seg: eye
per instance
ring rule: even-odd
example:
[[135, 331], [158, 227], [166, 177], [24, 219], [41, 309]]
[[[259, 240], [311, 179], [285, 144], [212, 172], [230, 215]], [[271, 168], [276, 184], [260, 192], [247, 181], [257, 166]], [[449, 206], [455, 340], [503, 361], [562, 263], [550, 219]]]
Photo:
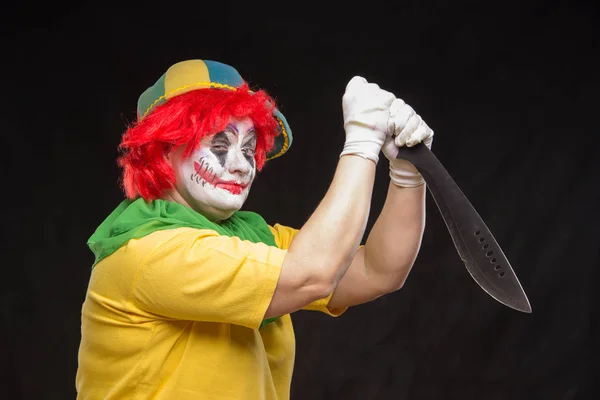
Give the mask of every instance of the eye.
[[212, 150], [214, 150], [220, 152], [227, 152], [228, 150], [228, 146], [224, 144], [215, 144], [211, 146]]
[[250, 157], [252, 157], [256, 154], [255, 149], [251, 148], [243, 148], [242, 151], [245, 156]]

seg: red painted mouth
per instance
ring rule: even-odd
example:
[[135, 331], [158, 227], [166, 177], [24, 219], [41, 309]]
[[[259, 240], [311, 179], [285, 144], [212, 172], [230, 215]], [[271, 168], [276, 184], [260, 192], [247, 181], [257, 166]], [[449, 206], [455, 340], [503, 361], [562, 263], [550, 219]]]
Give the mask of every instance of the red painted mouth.
[[216, 179], [216, 175], [208, 165], [203, 163], [194, 162], [194, 168], [196, 172], [197, 176], [197, 183], [199, 179], [200, 179], [213, 186], [217, 188], [221, 188], [226, 190], [233, 194], [238, 195], [242, 193], [249, 185], [249, 183], [238, 183], [234, 181], [228, 181]]
[[241, 183], [237, 183], [234, 181], [224, 181], [220, 180], [214, 183], [215, 188], [216, 187], [224, 189], [235, 195], [238, 195], [242, 193], [249, 185], [248, 183], [243, 184]]

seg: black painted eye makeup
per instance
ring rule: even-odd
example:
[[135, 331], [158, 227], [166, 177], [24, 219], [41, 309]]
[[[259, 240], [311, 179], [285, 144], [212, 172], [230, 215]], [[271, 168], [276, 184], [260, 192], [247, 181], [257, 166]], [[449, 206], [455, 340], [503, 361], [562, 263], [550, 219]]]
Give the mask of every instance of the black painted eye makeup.
[[216, 134], [211, 141], [210, 149], [213, 154], [218, 155], [222, 155], [226, 154], [231, 143], [226, 133], [223, 131]]
[[254, 157], [256, 153], [256, 134], [254, 130], [252, 130], [247, 132], [246, 136], [242, 145], [242, 152], [244, 156], [250, 165], [254, 166]]
[[227, 134], [225, 131], [223, 131], [218, 133], [212, 138], [211, 143], [210, 150], [217, 158], [220, 165], [224, 167], [229, 149], [231, 143]]
[[227, 134], [225, 131], [221, 131], [214, 135], [214, 136], [211, 141], [212, 146], [213, 145], [218, 144], [223, 144], [229, 146], [231, 143]]
[[244, 148], [253, 148], [253, 150], [256, 146], [256, 136], [255, 131], [252, 130], [247, 133], [243, 143], [242, 146]]
[[257, 153], [256, 152], [254, 148], [246, 147], [247, 148], [242, 148], [242, 153], [243, 151], [244, 156], [249, 157], [255, 157], [253, 156]]

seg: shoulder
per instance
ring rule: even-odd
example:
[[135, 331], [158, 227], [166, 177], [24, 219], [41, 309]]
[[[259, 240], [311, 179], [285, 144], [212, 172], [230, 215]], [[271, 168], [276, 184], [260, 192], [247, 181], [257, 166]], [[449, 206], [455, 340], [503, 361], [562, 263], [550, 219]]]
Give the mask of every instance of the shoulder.
[[118, 258], [125, 264], [129, 261], [135, 260], [140, 261], [157, 252], [163, 253], [169, 249], [175, 249], [183, 244], [189, 247], [194, 243], [198, 243], [205, 239], [213, 237], [220, 237], [219, 233], [211, 229], [201, 229], [189, 227], [180, 227], [178, 228], [158, 230], [139, 238], [130, 240], [123, 246], [113, 254], [113, 259]]
[[299, 230], [291, 227], [277, 223], [273, 225], [269, 225], [269, 228], [273, 235], [278, 246], [282, 249], [288, 249], [290, 246], [293, 239]]
[[268, 224], [263, 217], [255, 212], [247, 211], [238, 211], [235, 215], [240, 220], [258, 230], [264, 232], [269, 233], [273, 238], [276, 246], [282, 249], [288, 249], [294, 236], [295, 236], [299, 230], [279, 223]]

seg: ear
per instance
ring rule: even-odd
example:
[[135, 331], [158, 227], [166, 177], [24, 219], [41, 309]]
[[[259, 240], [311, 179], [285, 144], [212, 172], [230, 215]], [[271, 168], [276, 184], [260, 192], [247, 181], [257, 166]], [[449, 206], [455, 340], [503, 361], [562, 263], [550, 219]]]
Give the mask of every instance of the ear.
[[170, 147], [170, 148], [165, 149], [164, 156], [164, 158], [168, 165], [172, 168], [174, 168], [174, 166], [177, 161], [181, 155], [183, 148], [181, 145], [179, 148]]

